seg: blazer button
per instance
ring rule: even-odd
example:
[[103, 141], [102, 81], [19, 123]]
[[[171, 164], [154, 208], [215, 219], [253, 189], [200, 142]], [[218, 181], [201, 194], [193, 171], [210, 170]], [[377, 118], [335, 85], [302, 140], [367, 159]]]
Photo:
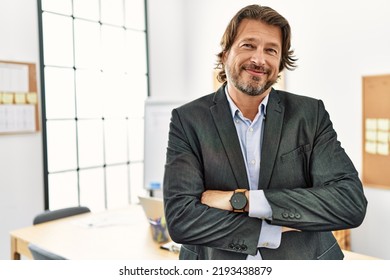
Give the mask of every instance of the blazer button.
[[294, 213], [290, 213], [289, 216], [290, 218], [294, 218], [295, 216], [295, 214]]
[[247, 247], [244, 243], [242, 246], [241, 244], [241, 249], [242, 251], [246, 251], [247, 249]]
[[234, 243], [230, 243], [228, 247], [230, 248], [228, 249], [234, 249], [235, 248], [235, 244]]
[[234, 248], [236, 251], [240, 251], [241, 250], [241, 246], [238, 244], [237, 243], [234, 247]]
[[288, 218], [289, 216], [290, 215], [286, 212], [285, 211], [282, 215], [283, 218]]
[[300, 219], [301, 217], [302, 216], [298, 213], [295, 213], [295, 217], [296, 219]]

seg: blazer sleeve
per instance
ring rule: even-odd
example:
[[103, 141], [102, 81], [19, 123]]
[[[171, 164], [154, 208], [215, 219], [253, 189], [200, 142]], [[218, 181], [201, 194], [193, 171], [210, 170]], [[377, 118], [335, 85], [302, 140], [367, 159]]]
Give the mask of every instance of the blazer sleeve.
[[362, 223], [366, 212], [367, 202], [363, 192], [363, 188], [357, 172], [351, 161], [341, 146], [331, 122], [329, 116], [324, 107], [322, 101], [318, 101], [317, 115], [314, 119], [316, 120], [316, 131], [313, 138], [311, 151], [307, 154], [303, 155], [307, 161], [311, 185], [297, 188], [288, 188], [288, 186], [280, 186], [264, 190], [264, 193], [271, 206], [273, 213], [271, 224], [286, 226], [305, 231], [326, 231], [337, 230], [356, 227]]
[[[188, 128], [188, 122], [183, 122], [182, 119], [188, 117], [180, 116], [179, 110], [173, 110], [171, 119], [164, 177], [163, 190], [165, 214], [169, 232], [172, 239], [178, 243], [194, 245], [200, 245], [238, 253], [250, 254], [255, 255], [261, 227], [261, 223], [258, 219], [249, 217], [245, 214], [231, 212], [209, 207], [200, 202], [200, 198], [205, 189], [204, 176], [204, 168], [202, 164], [202, 153], [195, 143], [197, 135]], [[220, 171], [215, 170], [216, 173]]]

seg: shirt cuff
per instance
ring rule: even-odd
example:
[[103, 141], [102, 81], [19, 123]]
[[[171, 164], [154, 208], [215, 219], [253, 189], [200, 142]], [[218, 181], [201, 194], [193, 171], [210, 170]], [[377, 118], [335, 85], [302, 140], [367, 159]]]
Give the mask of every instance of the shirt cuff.
[[271, 207], [266, 198], [263, 190], [252, 190], [250, 191], [249, 200], [249, 216], [261, 219], [266, 219], [271, 220], [272, 218], [272, 211]]
[[259, 239], [258, 247], [267, 247], [265, 248], [275, 249], [279, 247], [281, 242], [282, 231], [282, 227], [268, 224], [267, 222], [263, 220]]

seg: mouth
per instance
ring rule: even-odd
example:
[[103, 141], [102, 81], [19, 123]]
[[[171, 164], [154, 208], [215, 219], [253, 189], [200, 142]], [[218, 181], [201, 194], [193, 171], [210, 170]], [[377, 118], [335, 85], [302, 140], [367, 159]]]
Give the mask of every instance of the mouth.
[[269, 74], [269, 70], [264, 67], [260, 66], [250, 65], [246, 65], [248, 66], [243, 66], [243, 70], [244, 70], [250, 74], [256, 76], [262, 76], [267, 75]]

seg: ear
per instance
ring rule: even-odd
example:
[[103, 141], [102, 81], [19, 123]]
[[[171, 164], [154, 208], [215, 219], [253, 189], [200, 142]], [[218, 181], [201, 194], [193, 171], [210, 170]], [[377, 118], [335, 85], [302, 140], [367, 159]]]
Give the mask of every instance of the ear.
[[226, 64], [227, 56], [228, 58], [229, 51], [224, 51], [222, 56], [221, 60], [224, 66]]

